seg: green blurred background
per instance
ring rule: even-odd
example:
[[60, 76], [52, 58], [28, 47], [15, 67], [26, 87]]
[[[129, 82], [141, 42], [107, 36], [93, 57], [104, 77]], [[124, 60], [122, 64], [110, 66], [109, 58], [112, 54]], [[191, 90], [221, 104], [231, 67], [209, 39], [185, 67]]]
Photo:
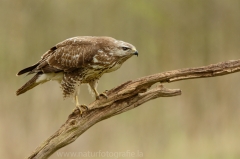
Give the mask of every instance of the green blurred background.
[[[103, 76], [100, 81], [99, 88], [100, 92], [118, 85], [128, 80], [156, 73], [175, 69], [202, 66], [228, 60], [239, 59], [240, 47], [240, 0], [229, 1], [225, 0], [110, 0], [67, 0], [63, 1], [57, 0], [46, 1], [0, 0], [0, 87], [0, 158], [7, 158], [11, 159], [27, 157], [38, 145], [56, 131], [66, 119], [68, 115], [74, 108], [74, 104], [71, 99], [63, 100], [59, 85], [54, 82], [49, 82], [18, 97], [15, 96], [15, 91], [31, 77], [26, 76], [16, 77], [15, 74], [21, 69], [37, 62], [42, 54], [57, 43], [70, 37], [88, 35], [103, 36], [110, 36], [131, 43], [136, 46], [139, 52], [139, 57], [130, 58], [118, 71]], [[166, 84], [165, 87], [182, 89], [183, 93], [180, 97], [160, 98], [149, 102], [133, 110], [98, 123], [87, 131], [72, 144], [59, 150], [59, 152], [95, 152], [100, 151], [118, 152], [129, 151], [133, 152], [141, 151], [146, 159], [240, 159], [240, 153], [240, 73], [214, 78], [189, 80]], [[94, 100], [89, 94], [85, 84], [81, 89], [80, 101], [86, 104]], [[61, 158], [55, 153], [51, 159]], [[68, 159], [72, 157], [60, 157]]]

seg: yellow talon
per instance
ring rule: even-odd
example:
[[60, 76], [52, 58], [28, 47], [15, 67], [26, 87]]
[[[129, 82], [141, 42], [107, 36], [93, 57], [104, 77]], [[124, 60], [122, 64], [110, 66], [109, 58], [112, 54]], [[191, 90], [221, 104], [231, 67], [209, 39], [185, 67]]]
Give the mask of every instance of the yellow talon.
[[77, 95], [75, 95], [75, 102], [77, 109], [79, 109], [81, 115], [84, 114], [82, 113], [86, 111], [90, 109], [85, 105], [83, 104], [84, 105], [80, 105], [78, 99]]
[[96, 97], [97, 100], [99, 100], [101, 96], [107, 98], [108, 98], [107, 94], [104, 92], [102, 93], [97, 96]]
[[79, 109], [81, 116], [85, 111], [89, 110], [88, 106], [84, 105], [77, 105], [77, 107], [76, 105], [77, 109]]

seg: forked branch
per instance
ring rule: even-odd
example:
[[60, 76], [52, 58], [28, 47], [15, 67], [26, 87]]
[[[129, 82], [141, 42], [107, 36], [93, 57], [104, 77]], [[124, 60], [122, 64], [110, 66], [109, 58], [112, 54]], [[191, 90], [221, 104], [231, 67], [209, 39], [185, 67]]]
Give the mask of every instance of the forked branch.
[[170, 97], [174, 96], [181, 95], [181, 89], [169, 89], [165, 88], [160, 84], [153, 88], [151, 88], [152, 85], [159, 82], [161, 83], [172, 82], [182, 80], [197, 78], [202, 78], [219, 76], [228, 74], [240, 71], [240, 60], [233, 60], [231, 61], [223, 62], [207, 66], [200, 67], [175, 70], [151, 75], [147, 76], [134, 80], [126, 82], [121, 85], [106, 92], [108, 98], [102, 98], [93, 102], [89, 106], [90, 109], [81, 116], [78, 109], [74, 110], [68, 117], [67, 121], [50, 137], [37, 148], [27, 159], [43, 159], [47, 158], [56, 151], [61, 148], [71, 143], [77, 139], [80, 135], [92, 126], [98, 122], [129, 110], [139, 106], [144, 103], [150, 100], [160, 97]]

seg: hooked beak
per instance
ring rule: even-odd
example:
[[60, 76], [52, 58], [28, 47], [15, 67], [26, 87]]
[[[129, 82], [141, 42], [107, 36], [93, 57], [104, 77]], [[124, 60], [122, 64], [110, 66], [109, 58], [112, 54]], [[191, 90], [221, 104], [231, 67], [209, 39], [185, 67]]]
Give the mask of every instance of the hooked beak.
[[138, 51], [135, 51], [133, 54], [138, 56]]

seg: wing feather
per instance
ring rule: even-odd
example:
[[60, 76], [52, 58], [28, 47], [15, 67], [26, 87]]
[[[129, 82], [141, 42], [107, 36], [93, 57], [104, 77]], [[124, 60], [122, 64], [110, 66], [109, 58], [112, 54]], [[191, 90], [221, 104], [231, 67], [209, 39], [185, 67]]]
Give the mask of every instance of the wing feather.
[[92, 38], [88, 38], [84, 37], [85, 38], [79, 37], [75, 37], [66, 40], [60, 43], [53, 47], [42, 56], [40, 62], [39, 60], [37, 68], [32, 71], [31, 73], [42, 72], [46, 73], [57, 72], [61, 71], [68, 72], [78, 68], [86, 67], [88, 65], [85, 65], [91, 61], [95, 53], [97, 52], [98, 48], [94, 43]]

